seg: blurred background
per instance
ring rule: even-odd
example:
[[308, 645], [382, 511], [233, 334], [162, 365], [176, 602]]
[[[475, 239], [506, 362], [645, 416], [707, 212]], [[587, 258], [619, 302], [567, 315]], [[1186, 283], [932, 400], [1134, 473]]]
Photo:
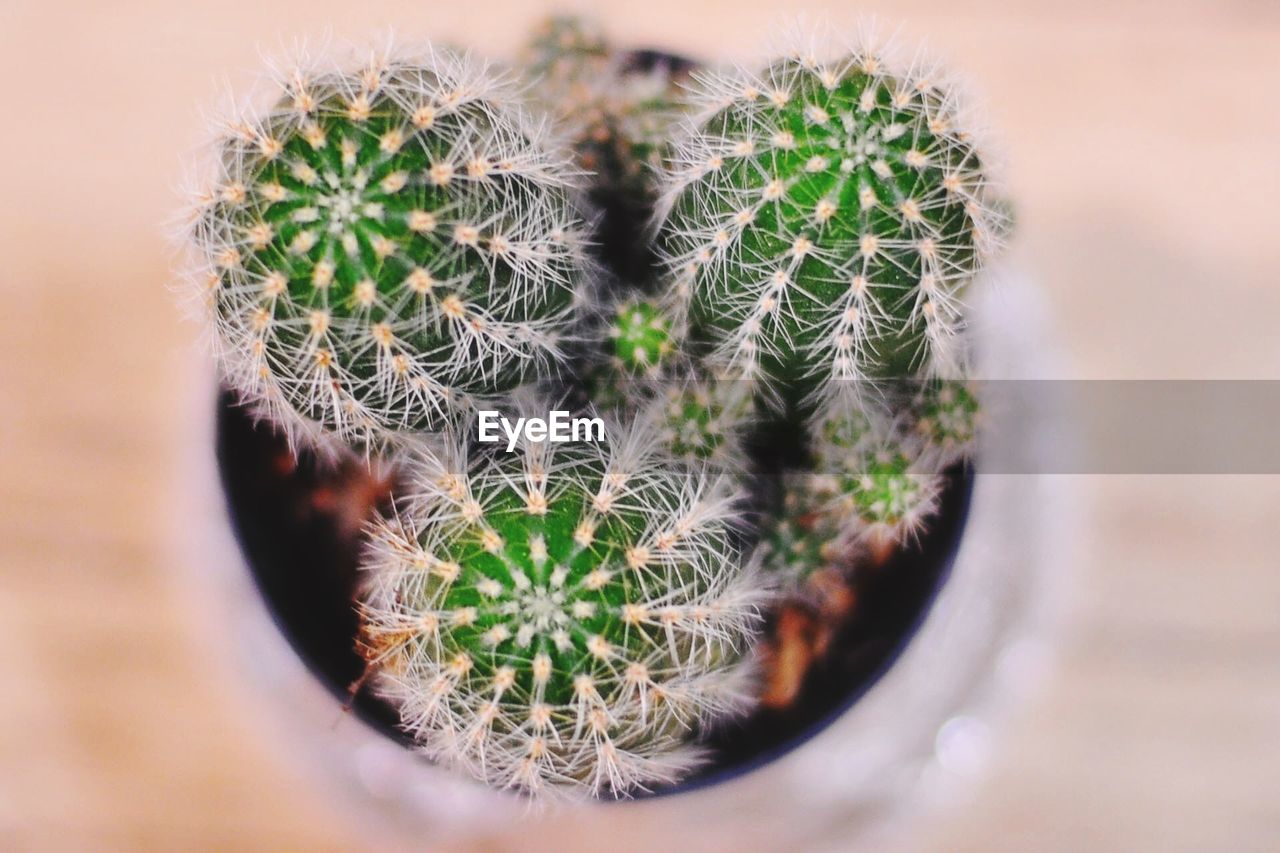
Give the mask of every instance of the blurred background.
[[[203, 138], [199, 107], [299, 34], [358, 38], [387, 29], [508, 53], [549, 6], [534, 3], [306, 2], [59, 3], [0, 0], [0, 381], [0, 848], [358, 848], [366, 840], [320, 782], [254, 725], [258, 698], [244, 689], [172, 543], [209, 520], [175, 514], [186, 459], [206, 451], [187, 430], [206, 366], [170, 289], [173, 255], [163, 225], [176, 209], [184, 156]], [[1020, 226], [1015, 254], [1043, 291], [1064, 378], [1280, 378], [1280, 246], [1272, 210], [1280, 196], [1280, 5], [1259, 0], [969, 2], [813, 3], [803, 7], [838, 24], [871, 13], [969, 75], [1003, 144]], [[1072, 476], [1086, 511], [1076, 567], [1065, 585], [1055, 667], [1000, 731], [992, 762], [961, 803], [893, 837], [894, 850], [1278, 850], [1280, 837], [1280, 477]], [[748, 58], [789, 9], [757, 0], [652, 0], [592, 4], [616, 41], [712, 59]]]

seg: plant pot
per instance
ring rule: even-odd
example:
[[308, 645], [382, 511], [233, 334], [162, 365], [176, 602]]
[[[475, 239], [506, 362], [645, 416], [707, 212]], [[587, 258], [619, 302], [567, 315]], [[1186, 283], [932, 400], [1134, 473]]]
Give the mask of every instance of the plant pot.
[[[232, 528], [255, 583], [278, 629], [310, 670], [353, 714], [394, 741], [410, 748], [413, 740], [397, 728], [397, 711], [369, 690], [351, 690], [363, 677], [366, 663], [357, 650], [357, 592], [362, 523], [376, 508], [389, 509], [388, 486], [372, 478], [358, 462], [334, 470], [305, 452], [296, 458], [281, 435], [253, 418], [224, 390], [217, 402], [217, 460]], [[950, 569], [958, 549], [973, 485], [972, 472], [958, 465], [949, 472], [939, 512], [917, 544], [900, 550], [880, 565], [862, 567], [854, 579], [847, 614], [827, 619], [833, 629], [824, 653], [813, 657], [797, 696], [715, 730], [708, 739], [713, 761], [682, 783], [650, 793], [675, 794], [718, 783], [773, 760], [802, 744], [855, 702], [892, 665], [921, 623]], [[784, 615], [807, 621], [810, 633], [820, 627], [819, 616], [796, 609]], [[802, 654], [813, 654], [804, 639], [787, 637], [786, 644]]]
[[[879, 591], [884, 617], [836, 641], [849, 655], [805, 692], [791, 713], [760, 715], [712, 734], [720, 758], [681, 785], [627, 802], [593, 804], [533, 814], [520, 796], [491, 790], [432, 764], [407, 748], [391, 709], [362, 692], [348, 710], [348, 687], [361, 668], [354, 651], [355, 617], [351, 604], [354, 552], [338, 553], [320, 518], [294, 518], [296, 538], [263, 534], [291, 511], [271, 485], [272, 438], [264, 426], [256, 430], [208, 385], [203, 421], [192, 432], [201, 465], [191, 481], [211, 523], [197, 549], [203, 577], [221, 591], [225, 619], [249, 669], [278, 700], [274, 732], [289, 752], [310, 756], [319, 776], [333, 782], [343, 801], [374, 817], [371, 827], [403, 829], [418, 839], [486, 839], [504, 849], [552, 846], [571, 849], [594, 831], [635, 840], [638, 848], [727, 846], [748, 841], [755, 847], [826, 843], [845, 850], [909, 806], [933, 783], [966, 777], [981, 761], [993, 712], [1010, 684], [1020, 684], [1039, 656], [1048, 580], [1055, 576], [1072, 523], [1060, 481], [1040, 476], [982, 475], [962, 474], [954, 479], [944, 509], [920, 553], [900, 563]], [[989, 361], [1035, 371], [1044, 338], [1024, 283], [1006, 280], [984, 327], [982, 345]], [[1054, 441], [1057, 426], [1038, 411], [1002, 412], [1020, 427], [1009, 433], [1031, 442]], [[314, 477], [305, 468], [291, 476]]]

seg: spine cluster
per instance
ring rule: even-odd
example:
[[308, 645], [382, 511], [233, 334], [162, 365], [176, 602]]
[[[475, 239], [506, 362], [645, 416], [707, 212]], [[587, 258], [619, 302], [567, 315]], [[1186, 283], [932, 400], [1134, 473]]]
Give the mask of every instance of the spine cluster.
[[733, 713], [748, 704], [745, 655], [756, 630], [763, 598], [760, 584], [735, 556], [730, 537], [731, 501], [720, 483], [692, 474], [660, 452], [654, 434], [641, 426], [629, 431], [610, 426], [607, 446], [523, 444], [517, 453], [469, 458], [462, 448], [419, 465], [396, 519], [380, 523], [374, 533], [363, 614], [365, 652], [378, 667], [380, 691], [400, 707], [404, 724], [430, 755], [499, 787], [515, 787], [543, 794], [616, 793], [674, 780], [699, 761], [689, 738], [700, 722]]
[[503, 391], [556, 361], [574, 309], [586, 291], [585, 225], [575, 205], [572, 173], [546, 145], [546, 133], [515, 105], [510, 85], [467, 56], [431, 49], [419, 55], [376, 55], [360, 69], [302, 67], [282, 75], [279, 98], [266, 112], [233, 120], [217, 144], [216, 175], [199, 198], [191, 232], [225, 378], [294, 437], [310, 444], [382, 444], [399, 432], [438, 429], [477, 399]]
[[965, 460], [975, 454], [982, 417], [978, 383], [961, 380], [932, 380], [920, 383], [911, 403], [911, 411], [919, 441], [924, 442], [924, 451], [938, 466], [943, 467]]
[[792, 593], [802, 592], [809, 579], [827, 569], [846, 570], [852, 561], [849, 547], [835, 514], [827, 511], [819, 504], [807, 474], [794, 474], [784, 479], [781, 506], [762, 526], [760, 546], [763, 570], [779, 580], [781, 587]]

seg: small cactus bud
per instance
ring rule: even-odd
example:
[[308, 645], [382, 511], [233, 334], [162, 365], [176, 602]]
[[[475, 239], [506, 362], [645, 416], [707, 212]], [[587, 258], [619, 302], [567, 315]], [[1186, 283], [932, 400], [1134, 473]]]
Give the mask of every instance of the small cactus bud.
[[811, 476], [806, 473], [793, 473], [784, 479], [782, 508], [763, 523], [760, 538], [761, 564], [764, 571], [776, 578], [781, 593], [802, 597], [809, 578], [829, 568], [842, 572], [850, 567], [853, 549], [841, 534], [840, 527], [832, 513], [824, 509], [815, 498], [810, 485]]
[[838, 521], [841, 536], [849, 541], [868, 540], [874, 545], [895, 544], [915, 538], [935, 511], [944, 482], [937, 458], [924, 454], [926, 444], [910, 430], [911, 419], [901, 416], [892, 418], [875, 410], [839, 405], [832, 407], [817, 421], [813, 446], [814, 468], [805, 486], [814, 502]]
[[934, 456], [940, 468], [971, 457], [976, 446], [981, 417], [981, 408], [975, 383], [957, 380], [939, 380], [922, 382], [912, 404], [916, 432], [925, 445], [924, 454]]
[[643, 415], [656, 424], [665, 449], [678, 459], [693, 463], [711, 466], [715, 469], [737, 475], [745, 473], [747, 461], [742, 444], [753, 421], [754, 401], [748, 389], [734, 381], [693, 380], [686, 382], [670, 381]]
[[707, 379], [675, 345], [678, 338], [665, 308], [649, 298], [632, 297], [613, 311], [604, 327], [601, 346], [604, 356], [587, 377], [588, 390], [595, 405], [628, 418], [641, 418], [654, 426], [665, 450], [677, 459], [741, 475], [747, 464], [741, 444], [754, 414], [754, 399], [742, 382]]
[[530, 91], [534, 101], [551, 115], [575, 152], [580, 166], [593, 175], [594, 197], [603, 204], [624, 202], [639, 210], [646, 210], [657, 196], [656, 174], [668, 149], [670, 135], [682, 113], [681, 84], [687, 76], [686, 63], [636, 62], [635, 57], [610, 45], [594, 20], [571, 16], [556, 16], [543, 21], [524, 50], [523, 65], [536, 81]]
[[607, 346], [612, 361], [619, 370], [633, 377], [656, 378], [668, 362], [673, 349], [672, 331], [669, 320], [655, 304], [647, 300], [633, 299], [620, 305], [607, 329]]

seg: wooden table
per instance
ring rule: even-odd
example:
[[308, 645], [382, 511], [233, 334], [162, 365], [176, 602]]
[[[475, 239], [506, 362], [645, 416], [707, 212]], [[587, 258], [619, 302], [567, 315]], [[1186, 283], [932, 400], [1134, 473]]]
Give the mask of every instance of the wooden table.
[[[357, 36], [393, 22], [402, 33], [457, 38], [497, 52], [511, 47], [534, 12], [519, 3], [468, 4], [248, 2], [65, 4], [8, 1], [0, 10], [0, 430], [0, 848], [353, 848], [363, 837], [285, 752], [254, 733], [252, 714], [168, 544], [202, 519], [176, 517], [191, 377], [202, 361], [167, 289], [171, 252], [161, 232], [181, 176], [179, 156], [201, 138], [197, 105], [209, 103], [216, 78], [256, 68], [259, 50], [323, 28]], [[1280, 196], [1280, 7], [1260, 2], [1109, 3], [1103, 1], [952, 4], [905, 1], [881, 9], [973, 77], [1005, 147], [1020, 218], [1019, 251], [1045, 288], [1070, 377], [1280, 377], [1280, 247], [1273, 212]], [[901, 850], [1280, 850], [1280, 480], [1266, 477], [1080, 476], [1089, 511], [1055, 671], [1006, 728], [992, 768], [967, 801], [897, 839]], [[642, 4], [610, 3], [609, 29], [630, 39], [699, 55], [757, 43], [779, 15], [770, 3], [652, 0]]]

